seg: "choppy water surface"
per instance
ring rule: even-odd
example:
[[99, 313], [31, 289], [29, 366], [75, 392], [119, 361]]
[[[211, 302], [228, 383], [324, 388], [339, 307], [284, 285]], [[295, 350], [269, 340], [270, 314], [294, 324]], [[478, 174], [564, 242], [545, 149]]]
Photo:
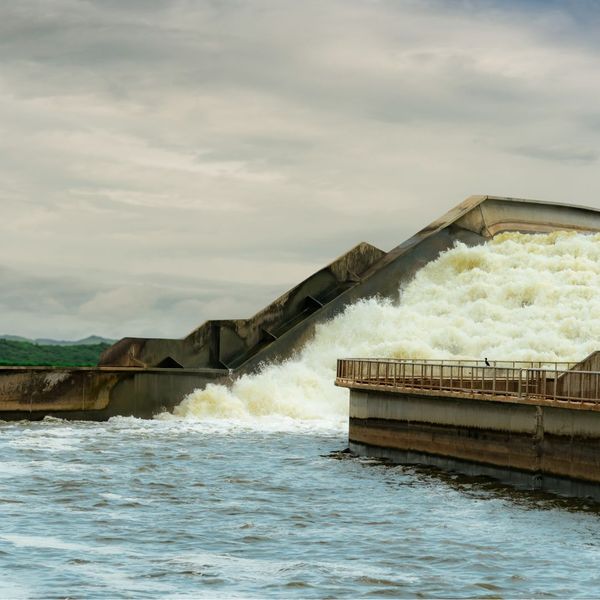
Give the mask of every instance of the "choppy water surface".
[[314, 425], [203, 423], [179, 420], [151, 421], [115, 419], [105, 424], [55, 422], [0, 424], [0, 493], [2, 512], [0, 540], [1, 597], [334, 597], [595, 596], [600, 582], [600, 517], [592, 506], [514, 491], [494, 484], [357, 459], [334, 459], [327, 454], [345, 448], [347, 432], [339, 428], [315, 429]]

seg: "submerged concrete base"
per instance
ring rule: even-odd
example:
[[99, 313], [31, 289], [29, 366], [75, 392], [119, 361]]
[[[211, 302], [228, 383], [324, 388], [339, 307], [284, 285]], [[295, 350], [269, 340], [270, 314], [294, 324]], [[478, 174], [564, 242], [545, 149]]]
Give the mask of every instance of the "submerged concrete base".
[[533, 489], [542, 489], [567, 495], [588, 496], [600, 500], [600, 412], [583, 410], [578, 408], [523, 405], [470, 397], [461, 398], [394, 392], [369, 391], [350, 389], [349, 447], [356, 454], [390, 459], [396, 463], [429, 465], [458, 471], [470, 475], [484, 475]]
[[573, 498], [589, 498], [600, 503], [600, 485], [593, 483], [561, 477], [557, 477], [538, 472], [533, 473], [509, 468], [496, 467], [480, 463], [470, 462], [452, 458], [428, 454], [367, 445], [350, 441], [349, 448], [352, 453], [358, 456], [369, 457], [388, 460], [394, 464], [403, 465], [430, 466], [452, 473], [453, 472], [475, 477], [486, 477], [522, 490], [539, 490], [562, 496], [567, 496]]

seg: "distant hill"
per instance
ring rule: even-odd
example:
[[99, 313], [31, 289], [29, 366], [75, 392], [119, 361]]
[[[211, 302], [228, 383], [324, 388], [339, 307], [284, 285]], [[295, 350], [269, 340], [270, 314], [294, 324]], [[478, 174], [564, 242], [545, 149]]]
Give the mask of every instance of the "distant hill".
[[9, 335], [0, 335], [0, 339], [3, 339], [13, 341], [18, 341], [29, 342], [33, 343], [34, 341], [27, 338], [21, 336]]
[[67, 343], [56, 342], [49, 344], [36, 343], [17, 336], [0, 336], [0, 366], [93, 366], [97, 365], [101, 353], [112, 344], [112, 339], [107, 342], [93, 343], [100, 338], [96, 336], [91, 336], [82, 341], [92, 340], [92, 343], [67, 342]]
[[13, 341], [28, 342], [33, 344], [46, 345], [71, 346], [76, 345], [85, 345], [106, 344], [110, 345], [114, 344], [116, 340], [114, 340], [95, 335], [91, 335], [83, 339], [74, 341], [58, 340], [43, 338], [32, 339], [20, 336], [4, 334], [0, 334], [0, 339]]

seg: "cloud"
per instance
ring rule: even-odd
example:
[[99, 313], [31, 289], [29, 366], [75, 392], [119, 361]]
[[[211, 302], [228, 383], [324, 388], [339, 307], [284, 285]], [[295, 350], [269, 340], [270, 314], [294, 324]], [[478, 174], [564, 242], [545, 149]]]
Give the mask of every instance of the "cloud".
[[95, 274], [82, 279], [57, 275], [41, 276], [22, 272], [0, 265], [0, 274], [3, 284], [0, 288], [0, 313], [2, 317], [1, 333], [16, 333], [34, 338], [39, 330], [47, 331], [49, 336], [58, 337], [61, 333], [76, 340], [81, 329], [92, 332], [101, 331], [110, 337], [119, 337], [122, 333], [121, 327], [124, 320], [131, 324], [130, 334], [166, 337], [182, 337], [202, 323], [207, 315], [217, 318], [249, 317], [283, 290], [273, 283], [255, 284], [153, 275], [141, 275], [134, 281], [117, 281], [106, 283], [106, 277]]
[[136, 1], [23, 0], [0, 7], [0, 207], [0, 260], [13, 274], [2, 272], [5, 310], [0, 316], [0, 330], [39, 336], [132, 335], [180, 335], [206, 318], [245, 315], [363, 240], [388, 250], [473, 192], [570, 201], [599, 197], [600, 185], [595, 170], [599, 149], [597, 104], [600, 48], [595, 34], [599, 11], [590, 3], [315, 1], [212, 2], [208, 0]]
[[524, 147], [516, 147], [508, 150], [514, 153], [520, 155], [548, 161], [556, 161], [564, 163], [582, 163], [587, 164], [596, 162], [598, 158], [598, 152], [589, 148], [581, 148], [564, 146], [544, 147], [526, 146]]

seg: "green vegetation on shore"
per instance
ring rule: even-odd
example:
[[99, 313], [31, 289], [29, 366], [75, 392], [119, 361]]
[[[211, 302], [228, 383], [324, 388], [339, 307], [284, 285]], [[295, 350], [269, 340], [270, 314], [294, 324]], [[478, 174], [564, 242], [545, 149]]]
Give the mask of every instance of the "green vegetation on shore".
[[44, 345], [23, 341], [0, 339], [0, 365], [5, 366], [93, 366], [97, 365], [100, 354], [111, 345], [107, 343], [72, 345]]

